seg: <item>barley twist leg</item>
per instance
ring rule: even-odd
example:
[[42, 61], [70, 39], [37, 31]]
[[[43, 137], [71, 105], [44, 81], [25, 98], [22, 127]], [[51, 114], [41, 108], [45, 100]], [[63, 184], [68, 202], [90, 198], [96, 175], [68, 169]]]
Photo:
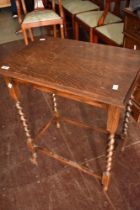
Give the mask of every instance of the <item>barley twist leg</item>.
[[106, 169], [104, 173], [103, 174], [102, 183], [104, 186], [104, 190], [107, 191], [109, 183], [110, 176], [111, 172], [112, 165], [113, 155], [114, 150], [115, 136], [114, 134], [110, 134], [109, 139], [107, 152], [106, 161], [107, 161], [106, 165]]
[[107, 147], [106, 161], [106, 165], [105, 172], [103, 173], [102, 180], [103, 188], [106, 192], [108, 190], [111, 174], [112, 165], [113, 159], [114, 148], [115, 142], [115, 136], [118, 126], [120, 117], [121, 109], [118, 107], [113, 105], [109, 105], [108, 110], [107, 127], [108, 132], [109, 130], [109, 139]]
[[27, 145], [29, 149], [32, 153], [32, 156], [31, 161], [35, 164], [37, 164], [36, 158], [37, 158], [36, 150], [36, 146], [37, 145], [33, 144], [33, 142], [28, 126], [27, 121], [25, 117], [24, 113], [22, 109], [22, 107], [18, 98], [19, 98], [20, 94], [20, 91], [17, 83], [14, 82], [9, 78], [6, 77], [4, 78], [9, 91], [10, 96], [13, 98], [16, 104], [16, 107], [19, 115], [22, 122], [23, 127], [27, 138]]
[[22, 107], [19, 100], [17, 100], [16, 103], [16, 107], [18, 111], [18, 113], [22, 122], [23, 126], [27, 139], [27, 145], [29, 149], [32, 153], [32, 157], [31, 159], [32, 163], [37, 165], [37, 154], [35, 149], [36, 147], [33, 143], [33, 142], [28, 126], [27, 121], [25, 117], [24, 113], [22, 109]]
[[58, 108], [57, 103], [56, 96], [53, 92], [52, 97], [53, 103], [53, 107], [54, 115], [56, 119], [56, 124], [57, 128], [60, 128], [59, 115], [58, 110], [57, 106]]
[[127, 142], [128, 127], [129, 121], [130, 121], [130, 117], [132, 109], [132, 104], [133, 106], [132, 101], [132, 97], [133, 99], [132, 95], [131, 98], [130, 98], [126, 107], [126, 110], [123, 124], [122, 135], [123, 143], [122, 147], [122, 151], [124, 151], [125, 146]]

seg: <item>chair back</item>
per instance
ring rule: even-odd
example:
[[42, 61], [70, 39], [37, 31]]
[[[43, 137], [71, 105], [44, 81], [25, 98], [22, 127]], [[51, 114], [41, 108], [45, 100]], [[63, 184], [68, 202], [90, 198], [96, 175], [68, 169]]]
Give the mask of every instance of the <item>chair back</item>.
[[[122, 7], [121, 2], [123, 1], [119, 0], [105, 0], [105, 6], [103, 14], [99, 20], [98, 22], [98, 26], [99, 26], [103, 25], [108, 12], [110, 11], [111, 12], [115, 15], [120, 16], [122, 16], [121, 9], [121, 5]], [[130, 0], [127, 0], [123, 2], [126, 4], [122, 6], [124, 7], [124, 8], [128, 6], [130, 2]]]
[[45, 8], [44, 5], [43, 0], [34, 0], [34, 8], [35, 10], [40, 9], [44, 9]]
[[125, 1], [119, 0], [105, 0], [104, 3], [105, 1], [104, 6], [104, 10], [106, 10], [108, 12], [109, 11], [118, 16], [120, 16], [121, 6], [122, 6], [122, 2], [124, 2], [125, 6], [129, 4], [130, 0], [123, 0]]
[[112, 13], [118, 16], [120, 16], [120, 12], [121, 0], [112, 0], [111, 3], [110, 7], [112, 7], [110, 9]]
[[99, 6], [102, 11], [104, 8], [104, 1], [102, 0], [90, 0], [90, 1]]
[[[44, 9], [48, 7], [49, 7], [49, 4], [50, 2], [52, 7], [55, 11], [55, 0], [50, 0], [48, 3], [48, 0], [32, 0], [33, 8], [33, 10], [37, 10]], [[16, 0], [21, 6], [23, 10], [24, 14], [27, 14], [27, 10], [25, 0]], [[61, 0], [60, 3], [61, 5]]]
[[110, 11], [116, 15], [119, 16], [123, 15], [122, 14], [121, 12], [123, 8], [128, 7], [130, 3], [130, 0], [122, 0], [124, 1], [120, 0], [110, 0]]

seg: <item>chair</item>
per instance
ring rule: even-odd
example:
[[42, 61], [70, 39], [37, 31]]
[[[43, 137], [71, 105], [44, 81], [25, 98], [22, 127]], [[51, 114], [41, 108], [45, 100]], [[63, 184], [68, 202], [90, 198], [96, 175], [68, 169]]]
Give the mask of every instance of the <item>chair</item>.
[[65, 16], [67, 16], [71, 18], [72, 22], [73, 34], [75, 34], [75, 16], [78, 14], [88, 11], [99, 10], [100, 8], [98, 4], [98, 2], [100, 0], [96, 0], [93, 2], [97, 2], [97, 3], [93, 3], [92, 1], [86, 0], [62, 0], [62, 4], [64, 9]]
[[[90, 42], [94, 42], [94, 28], [98, 27], [97, 26], [110, 24], [118, 22], [121, 22], [122, 20], [119, 16], [120, 0], [113, 0], [115, 1], [110, 0], [106, 0], [106, 4], [104, 10], [102, 11], [92, 11], [86, 12], [79, 14], [76, 15], [75, 20], [75, 39], [78, 40], [79, 38], [79, 27], [83, 27], [89, 34], [89, 40]], [[114, 5], [113, 12], [110, 12], [112, 4], [110, 3], [114, 2]]]
[[[117, 23], [101, 26], [100, 26], [96, 28], [95, 28], [94, 32], [95, 38], [95, 42], [98, 42], [99, 39], [103, 41], [105, 43], [109, 45], [118, 46], [122, 46], [123, 44], [123, 39], [124, 37], [123, 32], [124, 28], [124, 24], [123, 22], [121, 23]], [[124, 3], [127, 3], [123, 6], [127, 7], [129, 5], [130, 1], [131, 0], [128, 0]]]
[[[34, 0], [34, 10], [30, 12], [27, 12], [26, 6], [24, 0], [16, 0], [17, 9], [18, 13], [18, 20], [21, 26], [21, 29], [23, 34], [25, 45], [28, 45], [27, 29], [29, 32], [31, 41], [34, 41], [33, 33], [32, 32], [32, 28], [44, 26], [48, 26], [53, 25], [54, 37], [58, 36], [57, 35], [56, 29], [56, 25], [60, 25], [61, 37], [64, 38], [64, 32], [63, 25], [64, 27], [63, 20], [63, 10], [61, 2], [61, 0], [58, 0], [59, 10], [59, 16], [55, 11], [55, 4], [54, 0], [52, 0], [52, 8], [50, 9], [45, 9], [43, 2], [45, 1], [40, 0]], [[22, 11], [23, 9], [24, 17], [25, 18], [22, 18]], [[48, 5], [46, 4], [44, 5], [46, 6]]]

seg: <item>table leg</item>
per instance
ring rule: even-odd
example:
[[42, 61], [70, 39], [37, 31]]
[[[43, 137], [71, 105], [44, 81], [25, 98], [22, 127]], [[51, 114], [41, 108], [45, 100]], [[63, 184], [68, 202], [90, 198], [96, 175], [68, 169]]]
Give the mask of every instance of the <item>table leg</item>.
[[56, 97], [56, 96], [53, 92], [52, 96], [53, 102], [53, 108], [54, 114], [56, 121], [56, 127], [59, 128], [60, 128], [59, 115], [58, 111], [58, 107]]
[[128, 130], [128, 126], [129, 122], [132, 109], [131, 110], [132, 104], [133, 106], [132, 99], [134, 97], [131, 96], [126, 107], [125, 115], [123, 124], [122, 135], [123, 142], [122, 149], [120, 150], [124, 151], [126, 143], [127, 143], [127, 138]]
[[31, 159], [32, 163], [36, 164], [37, 166], [37, 162], [36, 158], [37, 160], [36, 146], [33, 142], [33, 140], [31, 136], [30, 131], [28, 127], [27, 121], [24, 113], [20, 102], [18, 98], [19, 98], [20, 92], [17, 84], [16, 83], [12, 83], [9, 78], [5, 78], [5, 80], [7, 87], [8, 87], [10, 96], [13, 98], [16, 104], [16, 107], [22, 123], [27, 139], [27, 144], [28, 148], [32, 153], [32, 157]]
[[110, 136], [109, 134], [109, 139], [106, 158], [106, 169], [104, 173], [103, 174], [102, 179], [102, 183], [104, 187], [104, 190], [107, 191], [108, 189], [110, 178], [112, 166], [113, 154], [114, 150], [115, 138], [116, 129], [117, 130], [120, 117], [120, 110], [121, 112], [120, 108], [119, 108], [115, 106], [111, 106], [110, 104], [108, 111], [107, 128], [108, 132], [109, 130]]

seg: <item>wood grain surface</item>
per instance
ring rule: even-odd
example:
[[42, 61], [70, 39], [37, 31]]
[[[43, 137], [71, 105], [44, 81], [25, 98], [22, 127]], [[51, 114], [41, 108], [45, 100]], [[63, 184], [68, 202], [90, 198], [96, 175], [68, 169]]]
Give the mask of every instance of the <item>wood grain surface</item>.
[[[0, 55], [0, 66], [7, 65], [11, 68], [7, 71], [0, 68], [0, 74], [3, 75], [36, 85], [40, 85], [44, 87], [49, 88], [54, 92], [66, 95], [82, 98], [86, 100], [94, 100], [102, 103], [120, 106], [123, 107], [127, 98], [131, 91], [137, 75], [138, 77], [140, 66], [140, 52], [127, 49], [88, 43], [70, 40], [64, 40], [51, 38], [47, 38], [47, 40], [43, 42], [37, 42], [26, 47], [24, 47], [21, 43], [11, 55], [4, 56]], [[1, 52], [12, 46], [17, 45], [17, 42], [6, 44], [0, 46]], [[118, 85], [118, 90], [112, 90], [113, 85]]]

